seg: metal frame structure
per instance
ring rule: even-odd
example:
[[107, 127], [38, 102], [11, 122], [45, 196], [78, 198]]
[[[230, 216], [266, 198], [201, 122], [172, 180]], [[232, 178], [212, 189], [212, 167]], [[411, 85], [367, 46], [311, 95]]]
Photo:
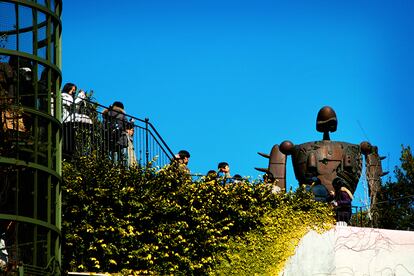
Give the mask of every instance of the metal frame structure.
[[60, 96], [61, 76], [61, 24], [62, 0], [0, 0], [0, 105], [1, 117], [0, 140], [0, 227], [8, 255], [7, 273], [14, 275], [62, 275], [61, 266], [61, 134], [61, 100]]

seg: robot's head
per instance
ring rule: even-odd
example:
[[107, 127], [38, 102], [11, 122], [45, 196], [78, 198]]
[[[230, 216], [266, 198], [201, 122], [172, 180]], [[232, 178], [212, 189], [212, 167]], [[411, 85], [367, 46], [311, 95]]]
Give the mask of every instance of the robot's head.
[[332, 107], [326, 106], [319, 110], [317, 117], [316, 128], [318, 132], [322, 132], [324, 133], [331, 132], [335, 132], [337, 128], [337, 117], [335, 112]]

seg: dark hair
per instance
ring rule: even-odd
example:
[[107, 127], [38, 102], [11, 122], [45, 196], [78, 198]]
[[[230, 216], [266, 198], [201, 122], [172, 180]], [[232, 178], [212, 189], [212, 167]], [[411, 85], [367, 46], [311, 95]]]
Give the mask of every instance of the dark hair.
[[234, 180], [242, 180], [243, 179], [241, 175], [237, 174], [236, 173], [233, 177]]
[[228, 166], [230, 165], [226, 162], [220, 162], [218, 165], [218, 169], [225, 168], [227, 166]]
[[314, 177], [311, 178], [311, 184], [317, 185], [321, 185], [322, 184], [320, 179], [319, 178], [314, 176]]
[[18, 69], [17, 67], [21, 68], [24, 67], [32, 68], [33, 66], [31, 60], [27, 58], [23, 57], [14, 56], [10, 56], [9, 61], [9, 65], [13, 67], [14, 69]]
[[336, 177], [332, 182], [332, 186], [333, 186], [335, 190], [339, 190], [342, 187], [347, 187], [346, 183], [342, 178], [338, 177]]
[[64, 93], [69, 93], [69, 91], [73, 88], [71, 87], [75, 87], [75, 90], [77, 90], [77, 86], [75, 84], [71, 83], [66, 83], [63, 88], [62, 91]]
[[188, 158], [190, 158], [190, 153], [188, 151], [184, 150], [180, 150], [178, 153], [180, 159], [183, 159], [187, 157]]
[[134, 129], [134, 123], [132, 122], [127, 122], [125, 125], [125, 129], [128, 129], [126, 130], [130, 129]]
[[209, 170], [207, 173], [207, 175], [215, 175], [218, 173], [214, 170]]
[[118, 107], [122, 109], [124, 109], [124, 107], [123, 103], [119, 101], [115, 101], [112, 105], [112, 107]]

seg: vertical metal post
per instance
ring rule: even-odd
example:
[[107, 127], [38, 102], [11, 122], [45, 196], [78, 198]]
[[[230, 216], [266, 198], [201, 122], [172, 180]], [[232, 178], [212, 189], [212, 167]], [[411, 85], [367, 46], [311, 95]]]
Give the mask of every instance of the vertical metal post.
[[145, 148], [146, 162], [146, 166], [148, 166], [149, 160], [149, 144], [148, 146], [149, 140], [149, 126], [148, 128], [149, 124], [148, 125], [149, 121], [149, 118], [145, 118], [145, 132], [146, 130], [145, 137]]

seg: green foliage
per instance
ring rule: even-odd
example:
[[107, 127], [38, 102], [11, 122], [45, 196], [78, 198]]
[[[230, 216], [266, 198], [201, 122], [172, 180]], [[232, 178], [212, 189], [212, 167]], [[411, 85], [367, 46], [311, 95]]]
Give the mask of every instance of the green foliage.
[[[269, 262], [273, 265], [288, 258], [283, 253], [286, 248], [294, 248], [289, 239], [294, 237], [298, 238], [311, 227], [313, 221], [321, 227], [323, 221], [331, 224], [333, 216], [327, 207], [313, 201], [308, 193], [301, 191], [285, 195], [272, 193], [270, 187], [265, 184], [245, 182], [223, 186], [215, 181], [192, 181], [185, 172], [175, 165], [171, 165], [159, 170], [152, 168], [135, 168], [127, 169], [114, 165], [108, 160], [91, 157], [83, 157], [72, 163], [64, 163], [63, 170], [63, 262], [65, 270], [74, 271], [108, 272], [137, 275], [148, 274], [188, 274], [192, 275], [221, 274], [225, 272], [228, 265], [240, 267], [241, 272], [243, 263], [235, 262], [234, 255], [247, 256], [245, 252], [250, 252], [249, 245], [256, 250], [260, 250], [265, 256], [262, 263]], [[250, 241], [246, 244], [237, 248], [238, 241]], [[269, 263], [263, 267], [270, 268]]]
[[401, 159], [400, 157], [401, 167], [396, 167], [394, 171], [396, 178], [395, 182], [388, 180], [382, 188], [378, 196], [378, 204], [375, 213], [378, 217], [378, 227], [387, 229], [410, 230], [414, 230], [414, 158], [411, 151], [411, 148], [402, 146]]

